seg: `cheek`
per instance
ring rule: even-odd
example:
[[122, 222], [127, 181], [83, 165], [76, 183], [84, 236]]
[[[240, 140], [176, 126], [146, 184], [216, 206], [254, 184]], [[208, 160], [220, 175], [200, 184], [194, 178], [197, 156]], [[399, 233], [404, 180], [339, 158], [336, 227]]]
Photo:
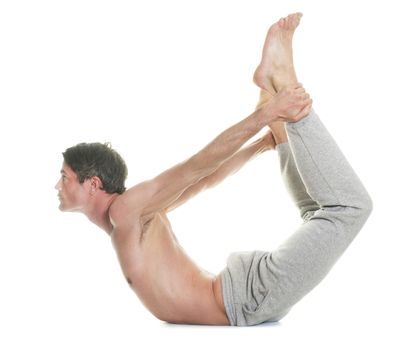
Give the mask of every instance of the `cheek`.
[[68, 191], [68, 193], [70, 197], [73, 201], [78, 201], [82, 200], [84, 196], [83, 191], [79, 188], [81, 187], [73, 187], [72, 189]]
[[62, 191], [61, 192], [66, 201], [73, 204], [78, 204], [79, 202], [83, 202], [85, 196], [84, 193], [83, 189], [79, 186], [72, 184], [67, 184], [63, 183]]

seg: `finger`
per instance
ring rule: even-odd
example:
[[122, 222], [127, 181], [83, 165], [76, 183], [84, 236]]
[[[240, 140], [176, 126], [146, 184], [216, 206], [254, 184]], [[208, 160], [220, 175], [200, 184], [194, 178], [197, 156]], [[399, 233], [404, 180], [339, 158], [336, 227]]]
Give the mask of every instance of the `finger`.
[[295, 117], [295, 120], [299, 120], [308, 115], [312, 107], [312, 103], [310, 103], [304, 107]]
[[304, 101], [304, 103], [302, 103], [302, 107], [305, 108], [309, 107], [307, 106], [312, 106], [312, 99], [307, 99], [309, 100]]
[[302, 87], [298, 88], [296, 88], [293, 92], [298, 95], [301, 94], [302, 94], [306, 93], [305, 89]]
[[298, 94], [292, 97], [294, 98], [293, 100], [295, 103], [303, 106], [307, 104], [310, 99], [310, 95], [306, 93], [302, 94]]

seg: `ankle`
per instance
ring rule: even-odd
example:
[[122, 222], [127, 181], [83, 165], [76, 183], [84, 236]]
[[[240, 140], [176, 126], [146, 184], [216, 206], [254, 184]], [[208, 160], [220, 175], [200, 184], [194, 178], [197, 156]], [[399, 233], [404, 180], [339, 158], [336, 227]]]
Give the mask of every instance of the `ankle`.
[[297, 78], [294, 72], [286, 71], [282, 72], [279, 72], [272, 77], [272, 84], [273, 88], [276, 92], [276, 93], [284, 89], [291, 88], [289, 87], [296, 86], [298, 83]]
[[269, 128], [271, 129], [272, 134], [275, 141], [276, 145], [288, 142], [288, 138], [287, 133], [285, 129], [284, 122], [278, 121], [276, 121], [269, 124]]

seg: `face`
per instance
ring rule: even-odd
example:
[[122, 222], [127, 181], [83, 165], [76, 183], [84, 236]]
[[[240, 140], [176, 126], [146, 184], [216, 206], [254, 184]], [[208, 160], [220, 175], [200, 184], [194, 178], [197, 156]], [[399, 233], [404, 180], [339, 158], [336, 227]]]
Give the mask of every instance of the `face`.
[[54, 188], [58, 191], [58, 196], [60, 203], [59, 209], [62, 211], [82, 211], [86, 204], [89, 198], [89, 191], [88, 186], [86, 181], [81, 185], [79, 181], [76, 173], [64, 162], [63, 163], [60, 179]]

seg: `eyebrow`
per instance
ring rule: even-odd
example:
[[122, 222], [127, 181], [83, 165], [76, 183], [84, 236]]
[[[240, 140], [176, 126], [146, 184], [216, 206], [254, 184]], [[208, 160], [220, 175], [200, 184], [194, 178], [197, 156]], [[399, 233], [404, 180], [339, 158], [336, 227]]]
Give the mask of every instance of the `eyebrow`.
[[63, 169], [59, 172], [62, 174], [67, 175], [67, 174]]

